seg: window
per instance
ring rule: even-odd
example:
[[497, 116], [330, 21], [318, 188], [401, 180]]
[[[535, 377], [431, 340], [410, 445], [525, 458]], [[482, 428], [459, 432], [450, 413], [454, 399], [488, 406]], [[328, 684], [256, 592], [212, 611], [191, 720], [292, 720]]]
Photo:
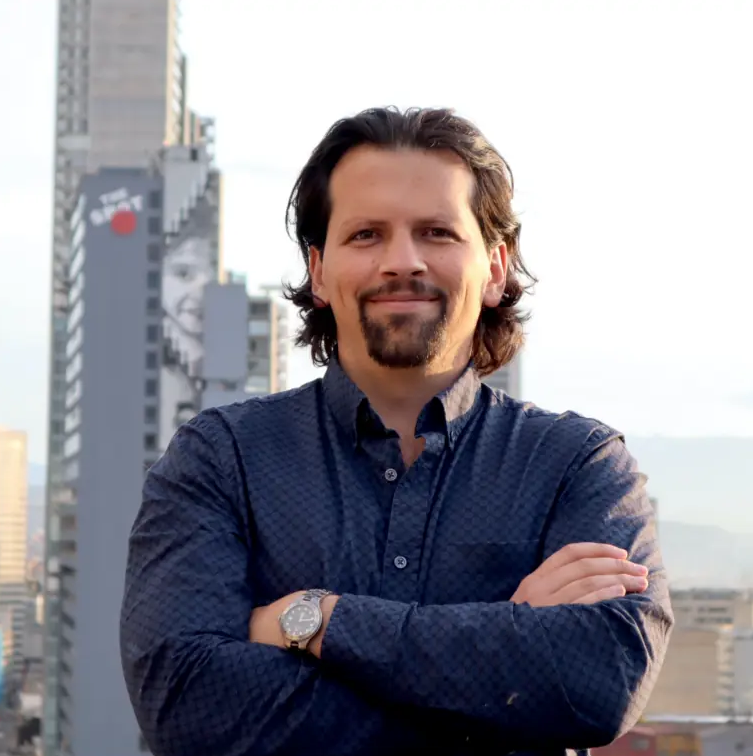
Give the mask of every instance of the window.
[[65, 459], [75, 456], [80, 451], [81, 443], [81, 436], [79, 432], [76, 432], [67, 439], [64, 445], [64, 453], [63, 455]]
[[157, 406], [145, 406], [145, 422], [148, 424], [153, 424], [157, 422]]
[[147, 300], [147, 313], [152, 314], [159, 314], [161, 305], [159, 297], [149, 297]]
[[149, 217], [147, 226], [148, 228], [148, 233], [152, 235], [160, 235], [162, 232], [162, 224], [161, 219], [158, 215]]
[[149, 209], [153, 210], [157, 210], [161, 209], [162, 205], [162, 195], [159, 190], [155, 190], [150, 192], [148, 196], [148, 205]]
[[157, 396], [157, 380], [153, 379], [147, 379], [145, 383], [145, 393], [147, 397], [153, 397]]
[[160, 272], [152, 270], [147, 273], [147, 285], [150, 290], [158, 290], [160, 287]]
[[147, 328], [147, 334], [146, 338], [148, 343], [157, 343], [159, 340], [159, 325], [148, 325]]
[[148, 245], [147, 251], [148, 255], [148, 260], [151, 262], [160, 262], [162, 255], [162, 250], [161, 245], [152, 243]]
[[155, 451], [157, 447], [157, 438], [156, 434], [149, 433], [144, 436], [144, 449], [147, 451]]
[[67, 329], [69, 333], [73, 331], [82, 319], [84, 312], [84, 299], [78, 299], [76, 303], [70, 311], [68, 316]]
[[158, 366], [158, 356], [156, 352], [151, 351], [146, 353], [146, 369], [156, 369]]

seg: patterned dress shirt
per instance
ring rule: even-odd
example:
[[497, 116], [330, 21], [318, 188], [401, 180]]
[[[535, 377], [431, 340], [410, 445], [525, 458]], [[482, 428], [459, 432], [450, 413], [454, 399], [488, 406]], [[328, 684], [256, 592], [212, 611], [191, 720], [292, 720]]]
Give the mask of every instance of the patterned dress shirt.
[[[552, 414], [487, 388], [470, 367], [452, 387], [426, 404], [415, 432], [425, 439], [425, 451], [409, 469], [402, 462], [397, 433], [387, 429], [336, 361], [321, 379], [295, 390], [203, 412], [181, 428], [145, 480], [143, 503], [132, 532], [121, 623], [121, 652], [128, 690], [144, 737], [156, 756], [361, 756], [563, 753], [606, 744], [630, 728], [640, 716], [659, 672], [673, 621], [652, 508], [642, 476], [618, 432], [574, 413]], [[536, 608], [509, 602], [520, 581], [565, 544], [582, 541], [607, 542], [627, 549], [631, 559], [649, 567], [648, 591], [596, 604]], [[306, 588], [326, 588], [341, 596], [324, 637], [321, 661], [247, 640], [251, 610]]]

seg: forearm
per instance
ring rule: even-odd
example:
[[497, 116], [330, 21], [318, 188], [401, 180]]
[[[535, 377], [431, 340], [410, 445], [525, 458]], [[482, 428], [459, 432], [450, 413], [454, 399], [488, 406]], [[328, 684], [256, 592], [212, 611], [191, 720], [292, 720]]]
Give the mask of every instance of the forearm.
[[324, 636], [322, 654], [323, 666], [346, 678], [355, 689], [367, 690], [383, 699], [463, 717], [470, 737], [492, 731], [516, 748], [593, 747], [610, 741], [640, 714], [638, 703], [652, 686], [657, 665], [652, 664], [652, 654], [662, 655], [665, 633], [671, 621], [653, 607], [651, 619], [641, 612], [640, 599], [604, 603], [598, 606], [537, 608], [509, 603], [419, 607], [374, 598], [345, 595], [339, 600]]
[[331, 756], [388, 752], [391, 743], [414, 744], [418, 753], [424, 743], [424, 733], [428, 731], [399, 711], [371, 702], [343, 684], [323, 675], [315, 662], [266, 645], [246, 643], [215, 636], [199, 636], [191, 639], [167, 637], [142, 650], [131, 645], [123, 651], [127, 685], [139, 724], [154, 756], [259, 756], [310, 753], [313, 744], [325, 744]]

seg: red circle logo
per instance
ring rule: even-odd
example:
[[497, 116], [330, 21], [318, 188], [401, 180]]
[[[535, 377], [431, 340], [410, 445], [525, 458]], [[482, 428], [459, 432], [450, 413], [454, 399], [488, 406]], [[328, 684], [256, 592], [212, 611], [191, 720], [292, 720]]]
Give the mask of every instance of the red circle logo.
[[137, 223], [136, 219], [136, 215], [133, 211], [127, 210], [121, 210], [113, 214], [111, 221], [111, 227], [113, 232], [118, 235], [130, 235], [135, 231]]

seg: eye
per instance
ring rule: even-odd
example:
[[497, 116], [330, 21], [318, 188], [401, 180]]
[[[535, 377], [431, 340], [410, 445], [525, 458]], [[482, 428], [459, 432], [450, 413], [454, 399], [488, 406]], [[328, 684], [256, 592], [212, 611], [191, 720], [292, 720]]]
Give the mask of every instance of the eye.
[[452, 232], [445, 228], [439, 227], [432, 227], [426, 229], [426, 233], [430, 238], [445, 239], [455, 239], [456, 235]]
[[368, 241], [374, 239], [377, 233], [372, 229], [364, 229], [351, 236], [350, 241]]

